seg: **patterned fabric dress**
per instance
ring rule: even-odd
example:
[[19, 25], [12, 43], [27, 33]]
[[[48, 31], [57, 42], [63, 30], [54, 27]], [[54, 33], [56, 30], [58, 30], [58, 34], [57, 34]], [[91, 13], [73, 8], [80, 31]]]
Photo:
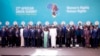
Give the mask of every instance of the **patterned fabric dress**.
[[86, 47], [89, 47], [90, 45], [89, 46], [90, 42], [90, 34], [89, 30], [84, 30], [84, 36]]

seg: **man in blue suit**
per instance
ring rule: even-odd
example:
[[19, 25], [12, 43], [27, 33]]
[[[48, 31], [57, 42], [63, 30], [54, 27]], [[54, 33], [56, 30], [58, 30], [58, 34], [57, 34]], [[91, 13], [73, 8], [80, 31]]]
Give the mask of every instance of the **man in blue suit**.
[[62, 42], [63, 46], [65, 43], [65, 39], [66, 35], [65, 37], [66, 32], [66, 28], [63, 24], [62, 27], [61, 34]]
[[29, 47], [29, 31], [28, 27], [25, 27], [23, 31], [24, 41], [25, 41], [24, 44], [25, 42], [25, 47]]
[[79, 26], [75, 31], [76, 38], [77, 40], [77, 44], [79, 44], [79, 46], [82, 46], [82, 41], [83, 29], [79, 29], [81, 28]]
[[92, 44], [92, 48], [97, 48], [98, 46], [98, 38], [97, 31], [97, 27], [95, 25], [94, 28], [92, 32], [92, 40], [93, 40]]
[[35, 27], [32, 27], [29, 31], [29, 37], [30, 41], [29, 42], [31, 47], [35, 47], [35, 43], [36, 31]]

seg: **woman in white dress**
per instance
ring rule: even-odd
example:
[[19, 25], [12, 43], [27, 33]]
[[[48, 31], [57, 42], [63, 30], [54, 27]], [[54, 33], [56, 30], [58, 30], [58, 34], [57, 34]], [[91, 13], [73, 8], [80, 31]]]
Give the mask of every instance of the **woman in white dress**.
[[23, 26], [20, 30], [20, 34], [21, 40], [21, 47], [24, 47], [24, 42], [23, 31]]

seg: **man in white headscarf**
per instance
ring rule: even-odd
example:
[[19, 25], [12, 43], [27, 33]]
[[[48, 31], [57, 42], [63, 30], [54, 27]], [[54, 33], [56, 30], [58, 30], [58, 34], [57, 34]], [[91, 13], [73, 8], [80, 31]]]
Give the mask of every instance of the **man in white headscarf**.
[[20, 34], [21, 40], [21, 47], [24, 47], [24, 42], [23, 31], [23, 26], [20, 30]]
[[49, 28], [49, 30], [51, 38], [51, 47], [54, 47], [52, 48], [56, 47], [56, 40], [57, 32], [57, 28], [53, 27], [55, 26], [53, 24], [51, 28]]

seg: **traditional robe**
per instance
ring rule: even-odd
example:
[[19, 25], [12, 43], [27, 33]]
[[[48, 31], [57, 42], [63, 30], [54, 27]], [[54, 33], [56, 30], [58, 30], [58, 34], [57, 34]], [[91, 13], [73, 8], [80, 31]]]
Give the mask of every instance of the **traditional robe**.
[[24, 41], [23, 32], [23, 28], [21, 28], [20, 31], [21, 42], [21, 46], [24, 46]]
[[90, 41], [90, 34], [89, 30], [84, 30], [84, 34], [85, 44], [88, 48], [89, 47]]
[[51, 41], [51, 45], [52, 47], [56, 47], [56, 42], [57, 30], [56, 28], [50, 28], [49, 31], [50, 31]]
[[47, 31], [42, 32], [44, 33], [44, 47], [46, 48], [48, 44], [47, 45], [48, 41], [48, 36], [49, 32]]

